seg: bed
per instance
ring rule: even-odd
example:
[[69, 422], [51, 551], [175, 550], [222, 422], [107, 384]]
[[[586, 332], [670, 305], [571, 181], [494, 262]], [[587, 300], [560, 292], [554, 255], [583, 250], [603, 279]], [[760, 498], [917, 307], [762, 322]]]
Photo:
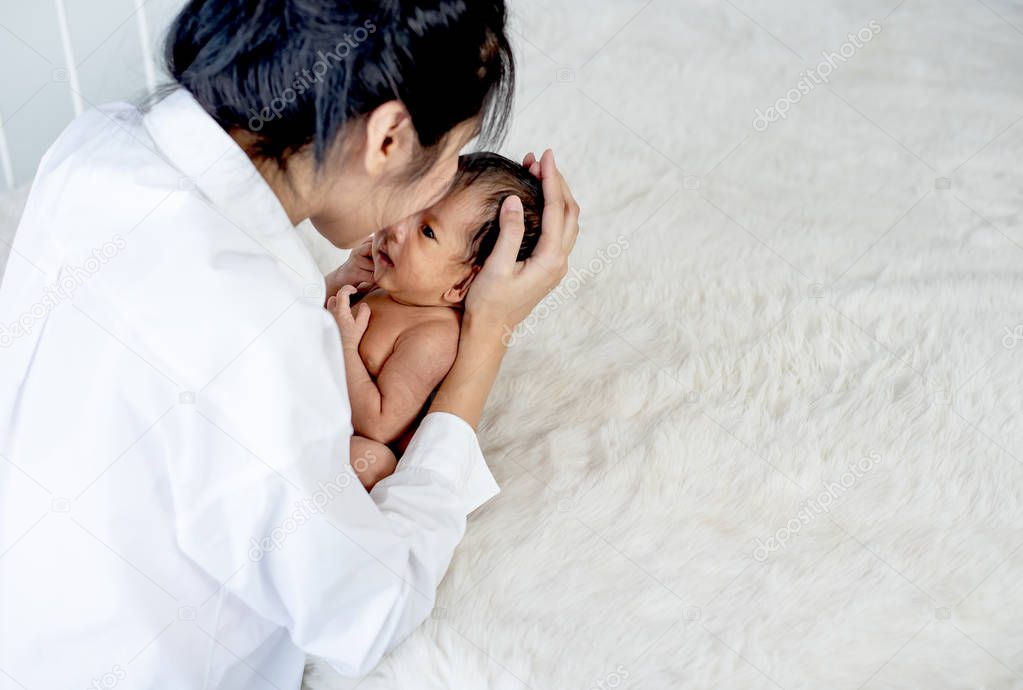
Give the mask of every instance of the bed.
[[[1023, 6], [1005, 0], [812, 2], [623, 0], [598, 6], [578, 0], [519, 0], [512, 4], [520, 81], [509, 154], [553, 145], [583, 208], [583, 229], [567, 279], [517, 332], [478, 433], [503, 493], [473, 514], [429, 620], [364, 679], [349, 682], [312, 658], [304, 682], [309, 690], [408, 688], [1023, 688], [1023, 287], [1022, 170], [1023, 156]], [[0, 201], [0, 237], [8, 238], [25, 192], [21, 188]], [[322, 268], [333, 267], [341, 256], [303, 228]]]

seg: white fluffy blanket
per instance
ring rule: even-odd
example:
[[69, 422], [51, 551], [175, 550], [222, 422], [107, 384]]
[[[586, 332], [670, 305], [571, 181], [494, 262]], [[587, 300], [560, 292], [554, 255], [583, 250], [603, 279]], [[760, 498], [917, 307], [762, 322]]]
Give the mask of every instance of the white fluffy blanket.
[[[521, 0], [513, 4], [521, 79], [511, 153], [553, 145], [584, 209], [572, 276], [513, 344], [479, 434], [504, 493], [473, 515], [430, 620], [359, 685], [360, 690], [438, 688], [1018, 688], [1023, 685], [1023, 235], [1019, 220], [1023, 199], [1023, 6], [1010, 2], [895, 0], [852, 2]], [[315, 690], [347, 686], [319, 665], [305, 681]], [[786, 117], [754, 124], [755, 110], [784, 109]]]
[[[440, 591], [435, 615], [357, 686], [363, 690], [455, 688], [1018, 688], [1023, 686], [1023, 304], [1020, 164], [1023, 153], [1023, 8], [1007, 0], [819, 2], [664, 0], [520, 0], [514, 4], [521, 87], [509, 153], [553, 145], [584, 209], [583, 230], [573, 261], [575, 271], [515, 338], [479, 434], [503, 494], [475, 513]], [[314, 690], [354, 686], [313, 662], [305, 684]], [[338, 258], [318, 245], [324, 267]]]

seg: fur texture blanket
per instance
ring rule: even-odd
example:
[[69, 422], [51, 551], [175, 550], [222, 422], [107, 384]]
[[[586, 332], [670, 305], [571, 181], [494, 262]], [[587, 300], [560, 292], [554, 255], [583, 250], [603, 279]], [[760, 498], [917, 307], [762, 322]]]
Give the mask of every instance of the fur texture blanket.
[[[1023, 273], [1021, 164], [1023, 160], [1023, 7], [1009, 1], [922, 2], [615, 1], [514, 2], [520, 93], [509, 155], [553, 145], [583, 208], [583, 230], [568, 279], [517, 333], [479, 435], [504, 492], [473, 515], [429, 621], [358, 685], [359, 690], [449, 688], [1023, 688]], [[306, 675], [309, 688], [327, 690], [349, 685], [318, 664]]]

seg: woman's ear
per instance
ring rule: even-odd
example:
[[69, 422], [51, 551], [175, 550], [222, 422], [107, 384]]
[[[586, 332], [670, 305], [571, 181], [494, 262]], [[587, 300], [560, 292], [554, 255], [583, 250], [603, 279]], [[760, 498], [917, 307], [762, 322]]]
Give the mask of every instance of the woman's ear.
[[409, 162], [415, 150], [416, 136], [409, 113], [401, 102], [394, 100], [383, 103], [372, 111], [366, 119], [364, 162], [366, 170], [371, 176], [379, 178], [392, 172], [404, 169]]
[[464, 300], [473, 281], [480, 268], [476, 266], [472, 266], [465, 277], [446, 291], [442, 297], [443, 300], [453, 305], [461, 304]]

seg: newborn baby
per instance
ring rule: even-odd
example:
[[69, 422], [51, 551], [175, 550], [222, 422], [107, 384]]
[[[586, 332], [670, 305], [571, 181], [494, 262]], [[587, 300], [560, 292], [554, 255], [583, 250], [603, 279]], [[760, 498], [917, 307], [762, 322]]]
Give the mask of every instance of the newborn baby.
[[379, 232], [359, 250], [372, 254], [375, 287], [352, 309], [351, 298], [357, 291], [355, 286], [345, 286], [326, 303], [340, 328], [354, 431], [350, 452], [353, 468], [368, 491], [379, 480], [391, 474], [435, 392], [455, 360], [461, 322], [461, 306], [472, 281], [492, 251], [499, 233], [499, 211], [507, 196], [517, 195], [523, 203], [525, 232], [516, 260], [528, 259], [539, 238], [543, 199], [541, 184], [526, 168], [498, 154], [485, 152], [460, 156], [457, 174], [447, 195], [431, 208]]

